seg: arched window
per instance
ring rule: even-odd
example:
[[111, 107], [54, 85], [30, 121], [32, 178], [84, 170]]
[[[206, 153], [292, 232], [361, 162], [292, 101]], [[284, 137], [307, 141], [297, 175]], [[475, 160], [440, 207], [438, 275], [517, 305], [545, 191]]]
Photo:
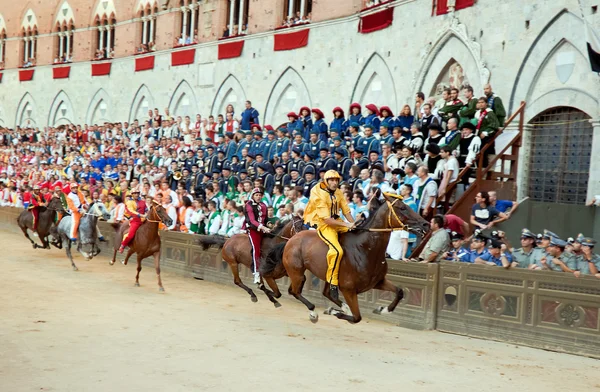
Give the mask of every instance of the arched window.
[[73, 36], [74, 26], [72, 22], [68, 25], [65, 24], [57, 26], [57, 36], [56, 55], [53, 63], [68, 63], [72, 62], [73, 46], [74, 48]]
[[36, 65], [37, 41], [38, 35], [37, 28], [35, 27], [23, 32], [23, 67], [31, 67]]
[[97, 34], [97, 42], [98, 44], [96, 54], [96, 59], [105, 59], [114, 57], [114, 46], [115, 38], [114, 34], [116, 22], [116, 19], [112, 18], [113, 19], [105, 19], [96, 22]]
[[532, 200], [573, 204], [585, 204], [589, 177], [593, 131], [593, 125], [588, 121], [590, 117], [585, 113], [572, 107], [558, 107], [544, 111], [532, 119], [529, 125], [533, 127], [531, 141], [530, 166], [528, 186], [528, 195]]
[[181, 18], [180, 24], [181, 26], [181, 34], [177, 39], [176, 46], [189, 45], [198, 43], [199, 37], [198, 33], [199, 17], [199, 7], [198, 0], [180, 0]]
[[228, 14], [227, 28], [228, 36], [242, 35], [247, 33], [248, 16], [249, 12], [249, 6], [250, 0], [229, 0], [228, 5], [228, 9], [227, 16]]
[[296, 24], [309, 23], [312, 15], [312, 0], [282, 0], [284, 3], [284, 13], [283, 17], [284, 23], [282, 24], [290, 26]]
[[146, 9], [141, 11], [141, 44], [138, 52], [142, 53], [156, 50], [155, 49], [156, 25], [156, 14], [158, 10], [155, 5], [154, 7], [148, 6]]

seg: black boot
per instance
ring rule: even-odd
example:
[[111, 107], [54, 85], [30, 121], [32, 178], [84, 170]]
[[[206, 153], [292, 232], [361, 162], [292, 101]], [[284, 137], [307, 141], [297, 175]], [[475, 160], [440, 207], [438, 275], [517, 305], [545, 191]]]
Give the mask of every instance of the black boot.
[[339, 295], [338, 286], [334, 285], [331, 285], [330, 288], [330, 296], [334, 303], [339, 301]]

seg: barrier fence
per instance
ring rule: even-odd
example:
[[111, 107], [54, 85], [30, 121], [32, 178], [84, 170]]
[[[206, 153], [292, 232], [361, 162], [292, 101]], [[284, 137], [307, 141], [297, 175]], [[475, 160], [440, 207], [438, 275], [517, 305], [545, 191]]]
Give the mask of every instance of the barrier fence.
[[[359, 295], [361, 310], [364, 316], [377, 318], [407, 328], [423, 330], [434, 330], [570, 353], [600, 358], [600, 279], [588, 276], [576, 278], [570, 274], [515, 269], [507, 270], [497, 267], [456, 263], [426, 264], [410, 263], [388, 260], [388, 278], [405, 290], [405, 296], [393, 314], [376, 316], [371, 313], [372, 309], [390, 303], [393, 294], [374, 290]], [[212, 248], [206, 251], [196, 244], [194, 235], [174, 232], [162, 232], [161, 267], [188, 277], [194, 277], [217, 283], [233, 285], [233, 278], [228, 265], [222, 260], [219, 249]], [[308, 273], [304, 293], [314, 304], [327, 307], [331, 305], [322, 295], [323, 282]], [[22, 209], [0, 207], [0, 228], [19, 233], [16, 220]], [[101, 246], [103, 256], [112, 255], [114, 230], [107, 222], [99, 222], [99, 228], [108, 241]], [[243, 266], [240, 270], [242, 279], [248, 284], [251, 280], [250, 271]], [[288, 277], [277, 282], [283, 294], [287, 298]], [[240, 301], [247, 295], [240, 290]], [[152, 266], [152, 259], [147, 259], [148, 266]]]

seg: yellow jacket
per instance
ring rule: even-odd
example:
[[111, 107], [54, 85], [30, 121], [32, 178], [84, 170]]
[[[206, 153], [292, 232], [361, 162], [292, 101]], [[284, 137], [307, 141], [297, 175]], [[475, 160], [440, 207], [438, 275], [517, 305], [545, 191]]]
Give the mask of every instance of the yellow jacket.
[[340, 219], [341, 215], [350, 214], [350, 209], [343, 193], [339, 188], [333, 194], [328, 190], [327, 185], [323, 182], [319, 182], [311, 191], [309, 201], [304, 212], [304, 223], [311, 225], [317, 225], [318, 228], [323, 225], [323, 219], [332, 218]]

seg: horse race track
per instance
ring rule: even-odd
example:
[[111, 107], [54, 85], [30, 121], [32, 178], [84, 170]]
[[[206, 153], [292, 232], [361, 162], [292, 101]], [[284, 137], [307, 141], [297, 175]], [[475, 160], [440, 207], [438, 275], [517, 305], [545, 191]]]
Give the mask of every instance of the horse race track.
[[2, 298], [0, 305], [0, 392], [40, 391], [161, 391], [340, 391], [505, 391], [511, 389], [522, 391], [591, 390], [600, 388], [600, 362], [592, 359], [439, 333], [413, 331], [370, 320], [354, 326], [321, 314], [319, 324], [312, 325], [303, 306], [287, 299], [277, 311], [262, 295], [254, 305], [240, 289], [181, 277], [167, 272], [162, 273], [166, 294], [159, 294], [153, 269], [143, 268], [140, 280], [142, 287], [134, 287], [135, 264], [109, 266], [106, 256], [87, 262], [76, 256], [80, 272], [73, 272], [63, 251], [33, 250], [21, 235], [0, 231]]

